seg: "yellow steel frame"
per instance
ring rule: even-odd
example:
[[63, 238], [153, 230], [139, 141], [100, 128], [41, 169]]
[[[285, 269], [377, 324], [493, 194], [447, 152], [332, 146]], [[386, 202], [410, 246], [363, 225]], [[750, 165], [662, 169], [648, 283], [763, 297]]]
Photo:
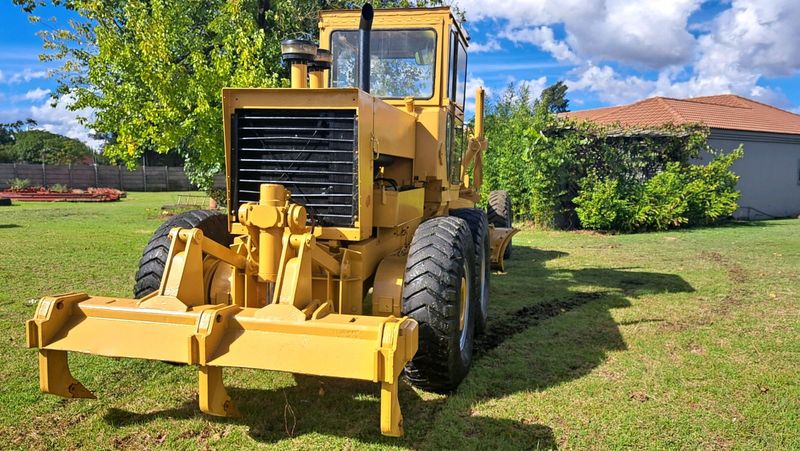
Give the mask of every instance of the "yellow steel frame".
[[[436, 81], [432, 98], [380, 100], [356, 88], [327, 88], [326, 70], [309, 73], [305, 64], [292, 64], [292, 89], [223, 89], [223, 102], [229, 230], [236, 237], [229, 248], [205, 237], [200, 229], [173, 229], [170, 233], [171, 244], [159, 290], [141, 299], [98, 297], [76, 292], [43, 298], [27, 327], [27, 346], [38, 348], [41, 391], [75, 399], [95, 396], [70, 374], [67, 352], [170, 361], [198, 366], [200, 410], [213, 415], [239, 415], [223, 384], [223, 367], [243, 367], [366, 380], [381, 383], [381, 432], [395, 437], [404, 433], [397, 391], [399, 374], [418, 349], [417, 322], [401, 315], [402, 286], [408, 247], [418, 225], [429, 216], [447, 214], [449, 208], [474, 206], [481, 183], [482, 156], [487, 144], [483, 134], [483, 90], [478, 90], [475, 126], [462, 162], [460, 184], [448, 179], [444, 141], [447, 115], [455, 108], [446, 93], [450, 29], [455, 29], [464, 41], [467, 37], [447, 8], [410, 10], [380, 10], [375, 13], [374, 28], [433, 28], [438, 34]], [[231, 116], [241, 108], [320, 109], [354, 109], [358, 120], [358, 214], [352, 227], [306, 227], [306, 208], [291, 202], [291, 194], [279, 185], [261, 185], [259, 202], [232, 206]], [[320, 47], [328, 49], [332, 30], [357, 28], [358, 12], [326, 12], [320, 16]], [[491, 228], [492, 264], [503, 268], [502, 254], [516, 230]], [[374, 183], [374, 171], [396, 178], [409, 190], [391, 191]], [[374, 167], [382, 154], [396, 157], [392, 167]]]

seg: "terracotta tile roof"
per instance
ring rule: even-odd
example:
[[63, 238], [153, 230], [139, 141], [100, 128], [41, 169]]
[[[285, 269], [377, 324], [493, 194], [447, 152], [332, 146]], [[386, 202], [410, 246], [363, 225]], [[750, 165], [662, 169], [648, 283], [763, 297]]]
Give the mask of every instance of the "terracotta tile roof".
[[645, 127], [660, 126], [668, 123], [677, 124], [701, 123], [711, 128], [792, 134], [800, 134], [800, 116], [771, 106], [735, 95], [720, 95], [682, 99], [655, 97], [627, 105], [564, 113], [563, 116], [579, 120], [587, 120], [603, 124], [616, 124]]

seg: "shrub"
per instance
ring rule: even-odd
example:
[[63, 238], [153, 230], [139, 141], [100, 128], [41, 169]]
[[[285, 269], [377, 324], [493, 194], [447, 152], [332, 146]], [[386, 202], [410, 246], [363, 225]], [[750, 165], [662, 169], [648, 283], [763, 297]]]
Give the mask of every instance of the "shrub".
[[27, 179], [14, 178], [7, 181], [11, 191], [20, 191], [25, 189], [30, 186], [30, 181], [31, 180]]
[[665, 230], [671, 227], [676, 227], [689, 223], [686, 216], [687, 206], [684, 190], [685, 186], [685, 180], [679, 163], [670, 163], [666, 170], [656, 175], [644, 183], [643, 195], [640, 201], [636, 224], [636, 228], [651, 230]]
[[65, 193], [69, 192], [69, 188], [65, 185], [61, 184], [54, 184], [49, 187], [49, 191], [51, 192], [58, 193]]
[[643, 181], [627, 181], [617, 178], [601, 178], [594, 172], [582, 180], [580, 193], [574, 200], [577, 214], [584, 228], [611, 231], [667, 230], [672, 227], [706, 225], [729, 216], [736, 210], [739, 194], [735, 188], [738, 178], [730, 169], [733, 163], [744, 155], [741, 147], [728, 154], [719, 154], [705, 166], [674, 162], [667, 164], [666, 169]]
[[[577, 198], [584, 189], [592, 189], [598, 181], [617, 180], [616, 190], [624, 192], [641, 190], [644, 182], [666, 170], [668, 164], [675, 162], [685, 165], [707, 148], [708, 128], [698, 125], [666, 126], [633, 130], [618, 126], [602, 126], [584, 122], [579, 123], [555, 116], [532, 99], [526, 84], [516, 89], [511, 85], [488, 110], [485, 125], [489, 144], [485, 157], [483, 194], [499, 189], [508, 191], [511, 196], [515, 218], [529, 219], [540, 225], [547, 226], [568, 227], [577, 225]], [[660, 223], [671, 205], [667, 202], [656, 211], [645, 211]], [[591, 195], [610, 196], [610, 186], [598, 187], [602, 191]], [[584, 180], [593, 173], [598, 180]], [[608, 216], [599, 223], [607, 224]], [[588, 200], [584, 196], [584, 210]], [[630, 213], [631, 218], [640, 213]]]
[[573, 200], [576, 205], [575, 210], [584, 228], [599, 230], [629, 230], [634, 223], [633, 219], [636, 214], [637, 206], [630, 201], [632, 197], [621, 188], [619, 180], [611, 179], [600, 180], [596, 174], [592, 173], [582, 181], [580, 194]]
[[735, 190], [739, 177], [730, 170], [734, 162], [743, 156], [743, 149], [740, 145], [738, 148], [727, 154], [718, 155], [705, 166], [692, 165], [685, 168], [687, 183], [685, 190], [685, 194], [687, 202], [687, 217], [691, 224], [702, 225], [709, 224], [733, 214], [738, 207], [737, 202], [741, 193]]

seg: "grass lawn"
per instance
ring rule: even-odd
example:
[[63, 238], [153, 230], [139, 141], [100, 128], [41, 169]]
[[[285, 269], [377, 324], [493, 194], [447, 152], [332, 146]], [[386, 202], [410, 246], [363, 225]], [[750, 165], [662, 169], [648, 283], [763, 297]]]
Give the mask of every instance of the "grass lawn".
[[77, 290], [99, 295], [130, 296], [140, 251], [159, 222], [159, 206], [175, 202], [175, 193], [134, 194], [120, 202], [105, 204], [18, 204], [0, 210], [0, 448], [254, 448], [420, 448], [424, 449], [621, 448], [800, 449], [800, 220], [767, 221], [665, 233], [614, 236], [580, 233], [526, 231], [517, 236], [507, 273], [492, 276], [489, 332], [477, 342], [473, 371], [455, 394], [444, 397], [402, 386], [400, 395], [407, 435], [399, 440], [379, 436], [378, 384], [240, 369], [226, 370], [226, 383], [243, 416], [232, 420], [204, 416], [197, 408], [196, 370], [162, 363], [71, 355], [73, 374], [98, 396], [98, 400], [67, 400], [39, 394], [36, 351], [24, 348], [24, 321], [33, 315], [35, 300], [42, 295]]

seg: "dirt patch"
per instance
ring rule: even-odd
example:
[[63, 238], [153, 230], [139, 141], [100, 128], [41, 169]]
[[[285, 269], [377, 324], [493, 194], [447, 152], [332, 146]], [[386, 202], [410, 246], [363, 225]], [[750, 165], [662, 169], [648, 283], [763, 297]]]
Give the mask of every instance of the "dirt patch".
[[473, 351], [477, 358], [496, 348], [509, 338], [525, 330], [541, 321], [554, 317], [582, 305], [600, 298], [605, 294], [601, 292], [588, 292], [586, 293], [576, 293], [565, 299], [557, 299], [535, 304], [530, 306], [526, 306], [491, 323], [483, 335], [475, 340]]
[[698, 255], [703, 259], [717, 264], [723, 267], [727, 272], [729, 279], [736, 284], [743, 284], [747, 282], [748, 278], [747, 272], [737, 263], [731, 260], [720, 253], [715, 251], [703, 251]]

